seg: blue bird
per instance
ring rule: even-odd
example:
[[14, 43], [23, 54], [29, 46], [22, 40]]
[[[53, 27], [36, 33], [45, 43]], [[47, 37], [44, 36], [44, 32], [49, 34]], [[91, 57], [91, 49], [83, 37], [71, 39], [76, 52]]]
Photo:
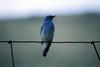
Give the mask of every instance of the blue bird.
[[40, 35], [43, 42], [42, 44], [43, 48], [43, 56], [46, 57], [50, 47], [53, 40], [55, 28], [54, 29], [53, 18], [56, 16], [49, 15], [47, 16], [46, 16], [42, 24], [40, 32]]

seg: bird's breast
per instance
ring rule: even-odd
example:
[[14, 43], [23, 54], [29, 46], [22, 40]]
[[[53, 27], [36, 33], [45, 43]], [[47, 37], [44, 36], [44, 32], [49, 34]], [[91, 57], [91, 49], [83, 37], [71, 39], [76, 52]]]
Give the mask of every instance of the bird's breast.
[[42, 40], [47, 41], [51, 41], [53, 39], [54, 33], [54, 25], [50, 23], [51, 24], [46, 24], [42, 30], [41, 34], [42, 38]]

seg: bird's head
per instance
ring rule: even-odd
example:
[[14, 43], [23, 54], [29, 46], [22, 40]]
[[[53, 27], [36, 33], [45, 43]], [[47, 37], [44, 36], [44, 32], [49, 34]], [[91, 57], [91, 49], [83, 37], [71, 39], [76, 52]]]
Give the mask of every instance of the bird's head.
[[49, 20], [53, 21], [51, 20], [57, 15], [49, 15], [45, 17], [45, 21], [51, 21]]

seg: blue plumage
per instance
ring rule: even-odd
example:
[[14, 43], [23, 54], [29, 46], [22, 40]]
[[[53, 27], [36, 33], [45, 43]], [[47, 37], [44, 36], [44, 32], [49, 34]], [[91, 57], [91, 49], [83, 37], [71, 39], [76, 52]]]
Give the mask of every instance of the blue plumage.
[[43, 46], [43, 56], [46, 57], [48, 51], [51, 45], [52, 39], [53, 41], [54, 31], [54, 26], [53, 21], [52, 21], [55, 16], [49, 15], [50, 16], [46, 16], [43, 23], [42, 24], [40, 32], [41, 37], [42, 41], [46, 42], [48, 43], [44, 43], [42, 44]]

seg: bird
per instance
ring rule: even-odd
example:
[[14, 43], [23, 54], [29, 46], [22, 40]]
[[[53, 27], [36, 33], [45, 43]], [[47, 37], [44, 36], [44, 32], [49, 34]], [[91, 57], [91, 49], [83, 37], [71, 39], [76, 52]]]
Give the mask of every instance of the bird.
[[46, 57], [50, 47], [53, 40], [55, 28], [53, 22], [53, 18], [56, 16], [54, 15], [49, 15], [45, 17], [42, 23], [40, 31], [40, 35], [42, 40], [43, 52], [43, 56]]

